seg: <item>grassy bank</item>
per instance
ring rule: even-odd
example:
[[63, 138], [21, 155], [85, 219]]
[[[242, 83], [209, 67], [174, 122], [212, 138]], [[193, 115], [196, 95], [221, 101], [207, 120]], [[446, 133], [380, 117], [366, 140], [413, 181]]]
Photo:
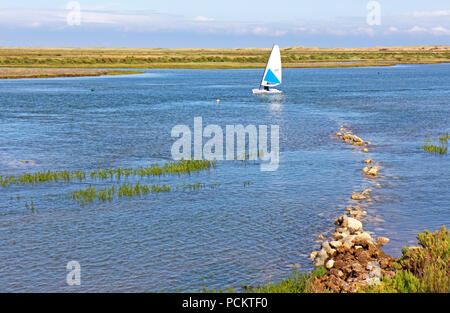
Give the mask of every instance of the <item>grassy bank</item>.
[[41, 78], [64, 77], [73, 77], [90, 76], [111, 75], [115, 75], [134, 74], [143, 73], [142, 71], [122, 70], [109, 70], [87, 69], [61, 68], [0, 68], [0, 79], [7, 79], [30, 78]]
[[[394, 278], [383, 277], [380, 284], [361, 288], [357, 292], [368, 293], [414, 293], [418, 292], [422, 293], [426, 292], [433, 293], [450, 293], [450, 231], [443, 226], [441, 229], [433, 233], [426, 231], [417, 235], [419, 247], [405, 247], [402, 251], [402, 256], [395, 261], [396, 272]], [[253, 293], [302, 293], [325, 292], [333, 292], [330, 290], [322, 290], [318, 284], [319, 278], [324, 276], [328, 272], [323, 266], [314, 271], [306, 272], [295, 271], [286, 278], [278, 282], [261, 285], [254, 287], [245, 286], [239, 291]], [[202, 292], [236, 292], [237, 290], [231, 288], [219, 290], [209, 289], [204, 286]]]
[[[247, 48], [243, 49], [162, 49], [156, 48], [148, 49], [106, 48], [0, 48], [0, 67], [90, 68], [257, 68], [264, 67], [270, 53], [270, 49]], [[388, 66], [398, 64], [425, 64], [450, 62], [450, 46], [412, 46], [410, 47], [381, 47], [352, 49], [348, 48], [336, 48], [332, 49], [320, 48], [291, 47], [281, 49], [283, 66], [289, 68], [334, 67]]]

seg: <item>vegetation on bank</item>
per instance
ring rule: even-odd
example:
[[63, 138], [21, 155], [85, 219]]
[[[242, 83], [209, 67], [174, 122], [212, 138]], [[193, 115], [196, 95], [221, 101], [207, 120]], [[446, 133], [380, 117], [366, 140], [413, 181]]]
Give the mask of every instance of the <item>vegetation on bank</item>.
[[402, 250], [402, 255], [397, 264], [399, 269], [393, 279], [385, 278], [382, 280], [380, 285], [369, 287], [364, 292], [391, 293], [450, 293], [450, 231], [443, 226], [439, 230], [432, 233], [426, 230], [424, 232], [417, 235], [419, 247], [410, 248], [406, 247]]
[[[255, 68], [264, 67], [271, 49], [258, 49], [254, 48], [240, 49], [155, 49], [87, 48], [0, 48], [0, 67], [40, 67], [91, 68]], [[435, 63], [450, 62], [450, 46], [413, 46], [411, 47], [383, 47], [350, 49], [344, 48], [327, 49], [323, 48], [290, 47], [281, 49], [283, 67], [344, 67], [367, 66], [386, 66], [398, 64]]]
[[[443, 226], [439, 230], [432, 233], [426, 230], [424, 232], [417, 235], [419, 247], [405, 247], [402, 251], [402, 256], [395, 261], [396, 272], [394, 278], [383, 277], [379, 285], [375, 285], [359, 289], [358, 292], [373, 293], [450, 293], [450, 231]], [[316, 279], [324, 276], [328, 272], [323, 266], [313, 271], [303, 272], [295, 270], [292, 274], [276, 283], [272, 283], [261, 285], [255, 287], [243, 286], [240, 291], [251, 293], [311, 293], [318, 292], [316, 284]], [[234, 288], [222, 289], [209, 289], [203, 285], [203, 292], [236, 292]], [[332, 292], [330, 289], [324, 292]], [[324, 290], [320, 289], [322, 293]]]

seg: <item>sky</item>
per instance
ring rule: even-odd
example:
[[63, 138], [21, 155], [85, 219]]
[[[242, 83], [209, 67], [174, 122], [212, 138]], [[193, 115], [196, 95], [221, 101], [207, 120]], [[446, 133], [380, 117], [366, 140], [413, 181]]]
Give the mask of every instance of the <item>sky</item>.
[[269, 47], [276, 43], [283, 47], [294, 46], [319, 47], [356, 47], [422, 45], [450, 45], [450, 0], [425, 1], [421, 0], [317, 0], [313, 1], [297, 0], [222, 0], [129, 0], [125, 1], [105, 0], [81, 0], [77, 1], [59, 0], [0, 0], [0, 46], [118, 47], [167, 48], [197, 47], [212, 48]]

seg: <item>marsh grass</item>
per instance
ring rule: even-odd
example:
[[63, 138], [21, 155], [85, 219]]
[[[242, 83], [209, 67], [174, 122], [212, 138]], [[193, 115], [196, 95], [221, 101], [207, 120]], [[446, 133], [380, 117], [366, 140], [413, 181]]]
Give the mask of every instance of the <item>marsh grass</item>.
[[100, 169], [86, 173], [86, 172], [78, 170], [72, 171], [67, 170], [55, 171], [50, 170], [33, 173], [27, 173], [17, 176], [0, 176], [0, 185], [4, 187], [14, 184], [34, 184], [52, 182], [69, 182], [75, 180], [81, 182], [85, 180], [88, 175], [92, 179], [97, 179], [102, 180], [118, 178], [119, 180], [123, 177], [127, 178], [131, 176], [148, 177], [157, 176], [189, 174], [216, 167], [217, 161], [201, 160], [182, 160], [168, 162], [160, 166], [156, 164], [143, 168], [134, 169], [130, 168], [118, 168]]
[[448, 141], [450, 137], [448, 133], [446, 133], [446, 134], [438, 138], [438, 144], [432, 144], [433, 140], [428, 138], [423, 141], [427, 143], [423, 146], [423, 150], [429, 153], [434, 154], [438, 154], [442, 155], [447, 154], [448, 146]]
[[65, 198], [76, 200], [78, 204], [84, 205], [90, 202], [94, 202], [95, 200], [104, 201], [102, 202], [114, 200], [114, 198], [131, 197], [145, 195], [151, 193], [170, 192], [172, 188], [171, 185], [165, 185], [167, 184], [159, 185], [152, 184], [150, 185], [146, 184], [142, 184], [139, 182], [135, 184], [130, 184], [124, 183], [118, 186], [114, 185], [110, 187], [105, 187], [98, 190], [95, 186], [89, 185], [88, 187], [74, 191], [69, 195]]

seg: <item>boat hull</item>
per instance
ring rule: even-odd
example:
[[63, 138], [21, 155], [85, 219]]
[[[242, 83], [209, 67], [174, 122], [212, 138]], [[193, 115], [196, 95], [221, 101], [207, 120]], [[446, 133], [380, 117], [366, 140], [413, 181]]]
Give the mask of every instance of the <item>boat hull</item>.
[[253, 89], [252, 92], [254, 94], [278, 94], [282, 93], [282, 91], [277, 89], [272, 89], [268, 90], [262, 89]]

